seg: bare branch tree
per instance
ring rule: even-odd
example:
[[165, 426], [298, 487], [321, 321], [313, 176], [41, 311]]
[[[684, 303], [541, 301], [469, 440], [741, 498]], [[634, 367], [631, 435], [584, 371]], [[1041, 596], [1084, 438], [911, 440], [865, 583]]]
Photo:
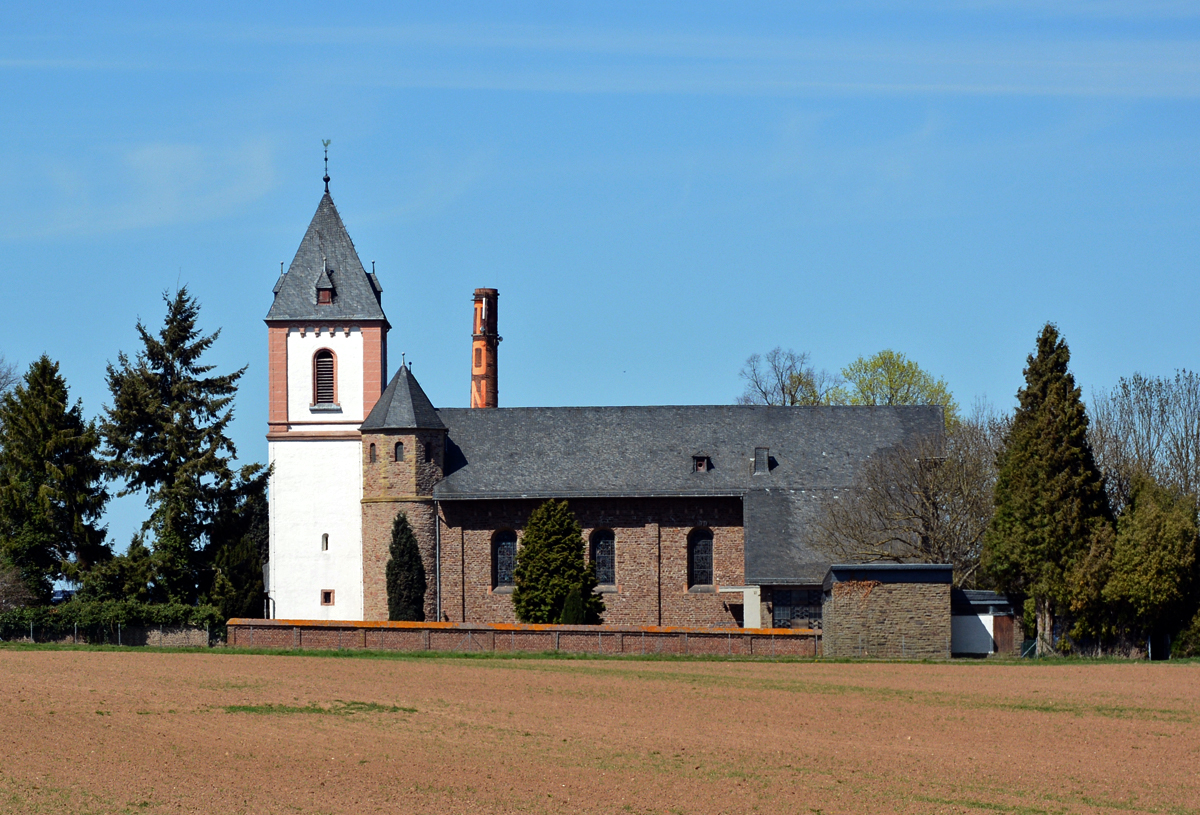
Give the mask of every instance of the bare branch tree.
[[30, 604], [35, 598], [18, 571], [0, 561], [0, 612], [4, 612]]
[[4, 355], [0, 352], [0, 394], [5, 393], [17, 384], [19, 378], [17, 370], [16, 364], [7, 361]]
[[859, 470], [852, 489], [826, 498], [817, 525], [817, 544], [831, 559], [844, 562], [909, 562], [953, 564], [955, 586], [977, 585], [982, 541], [994, 511], [993, 492], [996, 475], [996, 453], [1003, 438], [1005, 423], [988, 407], [978, 404], [971, 416], [959, 422], [948, 438], [928, 438], [890, 449], [867, 461]]
[[1200, 374], [1180, 369], [1173, 378], [1136, 375], [1121, 379], [1114, 389], [1094, 392], [1089, 437], [1097, 462], [1105, 476], [1111, 504], [1118, 513], [1128, 504], [1132, 485], [1138, 473], [1144, 473], [1177, 492], [1195, 497], [1200, 493]]
[[745, 391], [737, 400], [737, 404], [793, 406], [834, 404], [842, 401], [840, 391], [841, 379], [825, 370], [817, 370], [812, 366], [808, 352], [799, 353], [777, 347], [763, 355], [752, 354], [738, 375], [747, 382]]

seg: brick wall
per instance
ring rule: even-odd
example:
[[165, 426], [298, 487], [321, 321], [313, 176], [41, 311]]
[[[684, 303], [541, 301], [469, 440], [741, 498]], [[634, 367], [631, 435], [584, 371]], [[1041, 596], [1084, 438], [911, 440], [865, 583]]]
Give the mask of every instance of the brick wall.
[[[744, 551], [741, 500], [736, 498], [662, 498], [658, 499], [571, 499], [570, 506], [583, 527], [585, 544], [596, 529], [612, 529], [616, 542], [616, 588], [604, 593], [606, 625], [737, 626], [731, 605], [741, 596], [689, 590], [687, 583], [687, 536], [696, 526], [713, 530], [714, 585], [741, 585], [744, 581]], [[510, 589], [492, 589], [492, 542], [495, 531], [509, 529], [520, 532], [539, 501], [527, 500], [443, 502], [442, 506], [442, 611], [453, 622], [515, 622]]]
[[229, 647], [297, 649], [360, 649], [405, 651], [556, 652], [610, 655], [660, 654], [777, 657], [815, 657], [820, 651], [820, 633], [810, 630], [608, 626], [556, 626], [542, 625], [373, 622], [369, 623], [333, 623], [322, 621], [261, 620], [232, 620], [228, 624]]
[[849, 581], [834, 583], [823, 607], [824, 655], [830, 657], [851, 657], [933, 659], [949, 658], [951, 630], [950, 585], [929, 583], [881, 583], [873, 581]]

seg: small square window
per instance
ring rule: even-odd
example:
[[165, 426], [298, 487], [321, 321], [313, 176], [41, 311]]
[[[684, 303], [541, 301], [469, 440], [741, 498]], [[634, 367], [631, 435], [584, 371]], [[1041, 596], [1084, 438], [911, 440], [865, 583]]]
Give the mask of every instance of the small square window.
[[321, 590], [321, 606], [334, 606], [334, 590]]
[[706, 456], [693, 456], [693, 470], [696, 472], [708, 472], [711, 468], [711, 460]]

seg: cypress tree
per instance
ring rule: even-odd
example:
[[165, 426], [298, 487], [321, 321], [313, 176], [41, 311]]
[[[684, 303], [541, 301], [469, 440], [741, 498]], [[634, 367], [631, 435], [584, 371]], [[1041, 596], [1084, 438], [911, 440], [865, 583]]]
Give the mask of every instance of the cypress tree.
[[1038, 655], [1050, 651], [1055, 614], [1067, 609], [1072, 593], [1072, 576], [1086, 558], [1093, 542], [1098, 536], [1111, 535], [1111, 515], [1101, 475], [1095, 463], [1087, 435], [1088, 421], [1078, 388], [1068, 369], [1070, 351], [1054, 325], [1047, 323], [1038, 337], [1036, 354], [1030, 356], [1024, 373], [1026, 384], [1017, 394], [1019, 405], [998, 458], [998, 474], [995, 492], [996, 511], [984, 541], [984, 566], [1001, 589], [1027, 597], [1036, 619]]
[[49, 601], [54, 581], [62, 577], [76, 578], [87, 568], [112, 556], [105, 542], [105, 531], [98, 523], [109, 496], [102, 485], [103, 463], [96, 454], [100, 441], [93, 423], [83, 420], [81, 402], [70, 405], [67, 386], [57, 364], [44, 355], [31, 365], [22, 382], [0, 399], [0, 558], [16, 569], [34, 597], [44, 602]]
[[226, 431], [233, 417], [232, 402], [245, 368], [223, 375], [211, 375], [214, 367], [200, 362], [221, 332], [203, 335], [196, 326], [200, 307], [184, 286], [172, 296], [163, 294], [168, 308], [162, 329], [153, 336], [139, 320], [137, 330], [143, 347], [133, 360], [120, 353], [117, 365], [107, 365], [107, 382], [113, 400], [100, 425], [112, 474], [125, 481], [121, 496], [144, 491], [151, 516], [142, 529], [154, 531], [157, 578], [171, 601], [197, 602], [212, 552], [203, 552], [221, 512], [238, 503], [230, 497], [265, 490], [266, 470], [258, 465], [244, 466], [236, 473], [230, 465], [237, 452]]
[[518, 620], [528, 623], [558, 623], [562, 621], [568, 597], [573, 592], [578, 592], [582, 607], [582, 622], [589, 624], [598, 623], [604, 611], [604, 602], [595, 592], [597, 582], [593, 564], [585, 562], [582, 529], [565, 501], [548, 500], [532, 512], [525, 528], [514, 572], [513, 604]]
[[389, 613], [389, 620], [421, 622], [425, 620], [425, 597], [427, 586], [426, 575], [416, 537], [405, 514], [400, 511], [394, 520], [389, 553], [390, 557], [386, 567], [386, 579]]

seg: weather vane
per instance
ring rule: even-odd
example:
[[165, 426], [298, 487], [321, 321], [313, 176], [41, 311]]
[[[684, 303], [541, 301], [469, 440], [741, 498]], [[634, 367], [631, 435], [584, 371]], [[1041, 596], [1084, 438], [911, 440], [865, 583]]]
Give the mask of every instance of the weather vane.
[[323, 139], [322, 142], [324, 149], [324, 156], [325, 172], [323, 180], [325, 184], [325, 193], [329, 194], [329, 184], [330, 178], [328, 172], [328, 148], [332, 141], [328, 139]]

